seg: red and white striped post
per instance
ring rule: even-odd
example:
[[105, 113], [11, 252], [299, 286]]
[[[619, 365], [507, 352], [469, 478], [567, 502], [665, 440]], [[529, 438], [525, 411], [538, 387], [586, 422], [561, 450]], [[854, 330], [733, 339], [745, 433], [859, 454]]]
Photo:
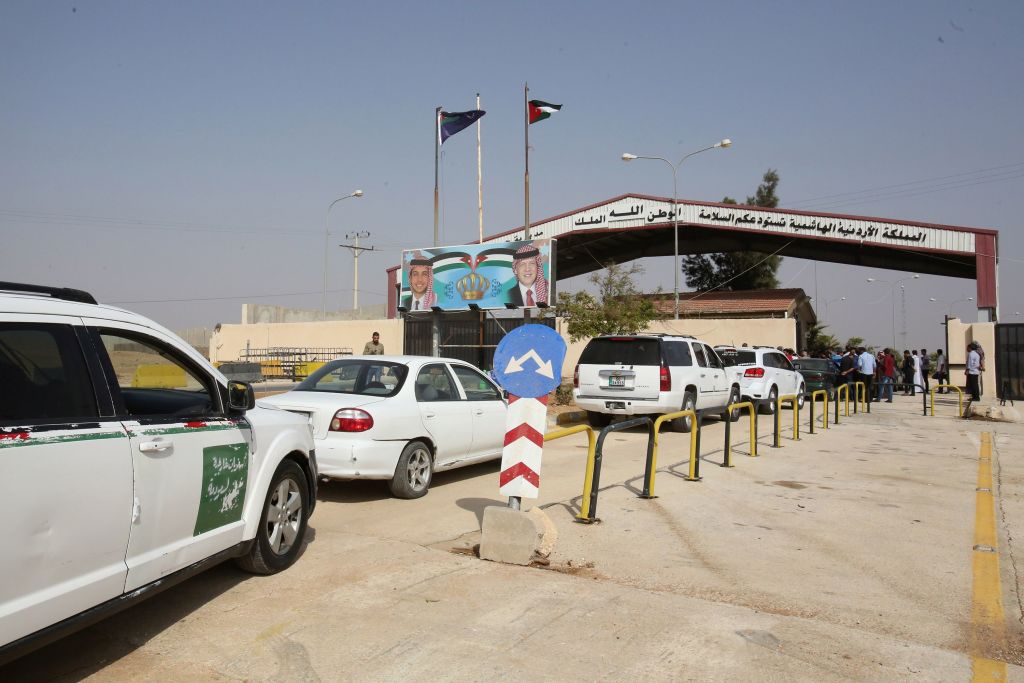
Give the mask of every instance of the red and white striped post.
[[535, 398], [526, 398], [510, 395], [506, 424], [506, 431], [499, 484], [501, 494], [510, 497], [509, 507], [519, 509], [519, 497], [537, 498], [539, 494], [541, 464], [547, 415], [548, 395]]

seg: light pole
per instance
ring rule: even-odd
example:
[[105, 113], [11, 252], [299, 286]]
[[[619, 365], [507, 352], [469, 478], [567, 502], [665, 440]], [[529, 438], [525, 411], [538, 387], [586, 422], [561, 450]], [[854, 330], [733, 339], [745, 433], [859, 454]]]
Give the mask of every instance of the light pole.
[[678, 233], [677, 181], [677, 172], [680, 165], [689, 157], [712, 149], [731, 147], [731, 139], [726, 138], [713, 145], [692, 152], [682, 157], [678, 163], [672, 164], [667, 158], [652, 156], [639, 156], [624, 152], [621, 157], [622, 161], [627, 162], [638, 159], [657, 160], [663, 161], [672, 168], [673, 184], [672, 220], [674, 240], [674, 319], [679, 320], [679, 275], [680, 271]]
[[[867, 278], [867, 283], [872, 283], [877, 282], [890, 284], [890, 295], [892, 306], [892, 328], [893, 350], [897, 350], [896, 343], [895, 320], [895, 299], [894, 294], [895, 286], [905, 281], [920, 278], [920, 274], [916, 274], [910, 277], [901, 278], [895, 281], [890, 281], [871, 277]], [[905, 322], [905, 309], [903, 315]], [[905, 333], [904, 335], [904, 347], [905, 345]]]
[[828, 319], [828, 308], [830, 304], [839, 301], [846, 301], [847, 297], [841, 297], [825, 301], [824, 304], [824, 308], [825, 318]]
[[323, 262], [323, 283], [322, 306], [322, 315], [321, 320], [326, 320], [327, 277], [328, 268], [329, 230], [329, 219], [331, 208], [339, 202], [351, 197], [362, 197], [364, 193], [359, 188], [349, 195], [334, 200], [329, 206], [326, 213], [325, 226], [325, 234]]

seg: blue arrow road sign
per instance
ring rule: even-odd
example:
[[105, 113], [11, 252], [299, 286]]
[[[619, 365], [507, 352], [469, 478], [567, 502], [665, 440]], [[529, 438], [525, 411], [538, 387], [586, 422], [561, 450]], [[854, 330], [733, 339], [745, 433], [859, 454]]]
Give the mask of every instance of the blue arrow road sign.
[[493, 373], [499, 384], [510, 393], [525, 398], [539, 398], [556, 389], [561, 384], [561, 371], [566, 351], [566, 344], [560, 335], [546, 325], [528, 324], [515, 329], [504, 337], [495, 350]]

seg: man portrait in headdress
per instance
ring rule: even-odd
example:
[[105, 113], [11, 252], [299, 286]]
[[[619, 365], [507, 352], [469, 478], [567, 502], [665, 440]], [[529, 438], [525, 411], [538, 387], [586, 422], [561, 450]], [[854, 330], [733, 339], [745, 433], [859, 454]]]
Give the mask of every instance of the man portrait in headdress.
[[532, 307], [538, 305], [548, 305], [548, 284], [544, 276], [543, 261], [539, 250], [532, 244], [528, 244], [517, 249], [513, 256], [513, 263], [512, 268], [516, 278], [516, 283], [509, 292], [509, 302], [521, 307]]
[[409, 311], [429, 310], [435, 305], [437, 298], [433, 290], [433, 270], [431, 260], [417, 251], [413, 253], [412, 257], [409, 262], [408, 275], [410, 294], [402, 297], [401, 306]]

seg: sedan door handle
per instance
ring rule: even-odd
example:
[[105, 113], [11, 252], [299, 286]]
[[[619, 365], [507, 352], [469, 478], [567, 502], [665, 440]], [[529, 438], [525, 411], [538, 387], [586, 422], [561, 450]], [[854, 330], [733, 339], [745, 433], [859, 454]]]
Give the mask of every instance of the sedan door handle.
[[431, 413], [429, 412], [424, 414], [425, 419], [430, 419], [435, 417], [436, 415], [435, 413]]
[[158, 440], [140, 443], [139, 448], [140, 452], [146, 453], [153, 452], [161, 452], [173, 448], [173, 441], [161, 439]]

